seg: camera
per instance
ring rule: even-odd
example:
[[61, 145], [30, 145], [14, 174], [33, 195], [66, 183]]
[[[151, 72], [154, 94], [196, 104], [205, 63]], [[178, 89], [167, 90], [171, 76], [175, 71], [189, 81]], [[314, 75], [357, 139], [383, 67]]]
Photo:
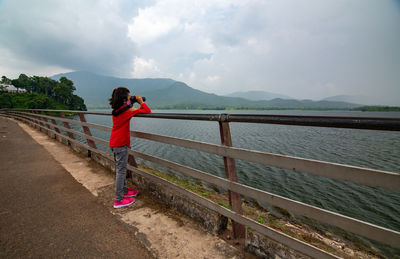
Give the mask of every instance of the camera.
[[[133, 105], [136, 101], [137, 102], [136, 96], [132, 96], [130, 97], [130, 101]], [[141, 96], [143, 97], [142, 98], [143, 102], [147, 101], [146, 100], [146, 97]]]

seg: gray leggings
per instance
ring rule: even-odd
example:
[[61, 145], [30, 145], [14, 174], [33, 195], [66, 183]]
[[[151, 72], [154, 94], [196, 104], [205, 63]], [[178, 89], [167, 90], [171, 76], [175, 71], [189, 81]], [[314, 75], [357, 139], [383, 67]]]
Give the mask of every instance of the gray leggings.
[[128, 189], [126, 181], [126, 176], [128, 157], [128, 152], [129, 150], [127, 146], [122, 146], [124, 147], [113, 147], [111, 148], [113, 153], [114, 153], [114, 158], [116, 165], [116, 194], [115, 199], [121, 202], [123, 198], [124, 192], [125, 194], [128, 190]]

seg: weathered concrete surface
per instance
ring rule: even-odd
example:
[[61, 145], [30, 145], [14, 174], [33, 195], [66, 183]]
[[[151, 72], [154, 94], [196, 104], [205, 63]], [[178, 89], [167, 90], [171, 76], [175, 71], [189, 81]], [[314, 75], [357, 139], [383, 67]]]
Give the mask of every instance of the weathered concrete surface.
[[[112, 215], [86, 188], [76, 182], [74, 178], [40, 145], [35, 141], [13, 121], [0, 117], [0, 257], [8, 258], [31, 257], [39, 258], [44, 257], [60, 257], [141, 258], [152, 258], [151, 254], [125, 224]], [[80, 162], [77, 158], [75, 162]]]
[[311, 257], [302, 254], [281, 244], [254, 231], [246, 231], [246, 246], [248, 250], [262, 258], [276, 258], [297, 259], [311, 259]]
[[218, 213], [203, 206], [186, 196], [181, 194], [169, 186], [165, 184], [161, 183], [157, 183], [140, 175], [133, 173], [132, 176], [132, 182], [143, 187], [146, 191], [150, 193], [159, 200], [167, 205], [176, 209], [180, 212], [188, 216], [193, 219], [199, 223], [212, 234], [221, 234], [227, 229], [228, 219], [227, 217], [223, 216]]
[[[129, 225], [132, 235], [136, 236], [155, 257], [163, 258], [247, 258], [252, 256], [237, 249], [216, 236], [208, 233], [203, 229], [196, 222], [164, 204], [145, 192], [141, 192], [134, 206], [117, 210], [112, 208], [112, 202], [114, 195], [114, 176], [110, 172], [86, 157], [80, 156], [73, 152], [66, 146], [60, 144], [46, 135], [24, 124], [19, 122], [19, 125], [35, 139], [39, 143], [79, 182], [85, 187], [95, 196], [97, 201], [103, 204], [106, 209], [117, 218]], [[141, 190], [141, 186], [137, 187]]]

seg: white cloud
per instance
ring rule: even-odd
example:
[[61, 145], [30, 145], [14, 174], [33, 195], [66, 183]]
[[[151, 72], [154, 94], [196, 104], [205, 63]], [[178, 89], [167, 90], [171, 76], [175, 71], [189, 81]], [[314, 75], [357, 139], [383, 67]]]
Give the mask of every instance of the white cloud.
[[207, 78], [207, 82], [208, 80], [211, 84], [212, 83], [219, 81], [220, 77], [218, 76], [208, 76]]
[[16, 56], [6, 48], [0, 48], [0, 67], [1, 75], [5, 75], [9, 78], [17, 78], [21, 74], [25, 74], [29, 76], [48, 76], [60, 73], [65, 73], [70, 72], [73, 70], [66, 68], [55, 65], [48, 65], [44, 64], [38, 65], [37, 63], [27, 60], [23, 60]]
[[160, 37], [169, 33], [173, 29], [179, 25], [179, 21], [176, 17], [163, 15], [163, 14], [158, 12], [158, 9], [154, 10], [150, 8], [145, 9], [140, 9], [138, 16], [134, 17], [132, 23], [128, 25], [129, 32], [127, 33], [132, 40], [140, 45], [143, 45], [158, 39]]
[[142, 58], [136, 57], [135, 56], [134, 63], [134, 68], [133, 77], [136, 78], [158, 77], [160, 77], [160, 70], [157, 66], [157, 65], [155, 61], [151, 59], [147, 60]]

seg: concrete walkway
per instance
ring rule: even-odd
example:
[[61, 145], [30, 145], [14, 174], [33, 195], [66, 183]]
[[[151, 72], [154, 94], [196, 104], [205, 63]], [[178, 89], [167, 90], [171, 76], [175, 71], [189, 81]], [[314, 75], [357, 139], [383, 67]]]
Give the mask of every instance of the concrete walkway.
[[80, 184], [40, 145], [35, 141], [13, 121], [0, 117], [0, 251], [0, 257], [10, 258], [23, 257], [75, 257], [152, 258], [151, 254], [133, 234], [126, 225], [115, 217], [84, 187]]
[[86, 157], [78, 155], [65, 146], [44, 134], [24, 124], [0, 116], [0, 205], [0, 257], [10, 258], [21, 257], [80, 257], [159, 258], [252, 258], [254, 257], [234, 247], [218, 237], [205, 232], [196, 222], [172, 209], [168, 208], [150, 195], [142, 192], [133, 206], [117, 210], [113, 209], [112, 204], [114, 193], [114, 176], [108, 171]]

